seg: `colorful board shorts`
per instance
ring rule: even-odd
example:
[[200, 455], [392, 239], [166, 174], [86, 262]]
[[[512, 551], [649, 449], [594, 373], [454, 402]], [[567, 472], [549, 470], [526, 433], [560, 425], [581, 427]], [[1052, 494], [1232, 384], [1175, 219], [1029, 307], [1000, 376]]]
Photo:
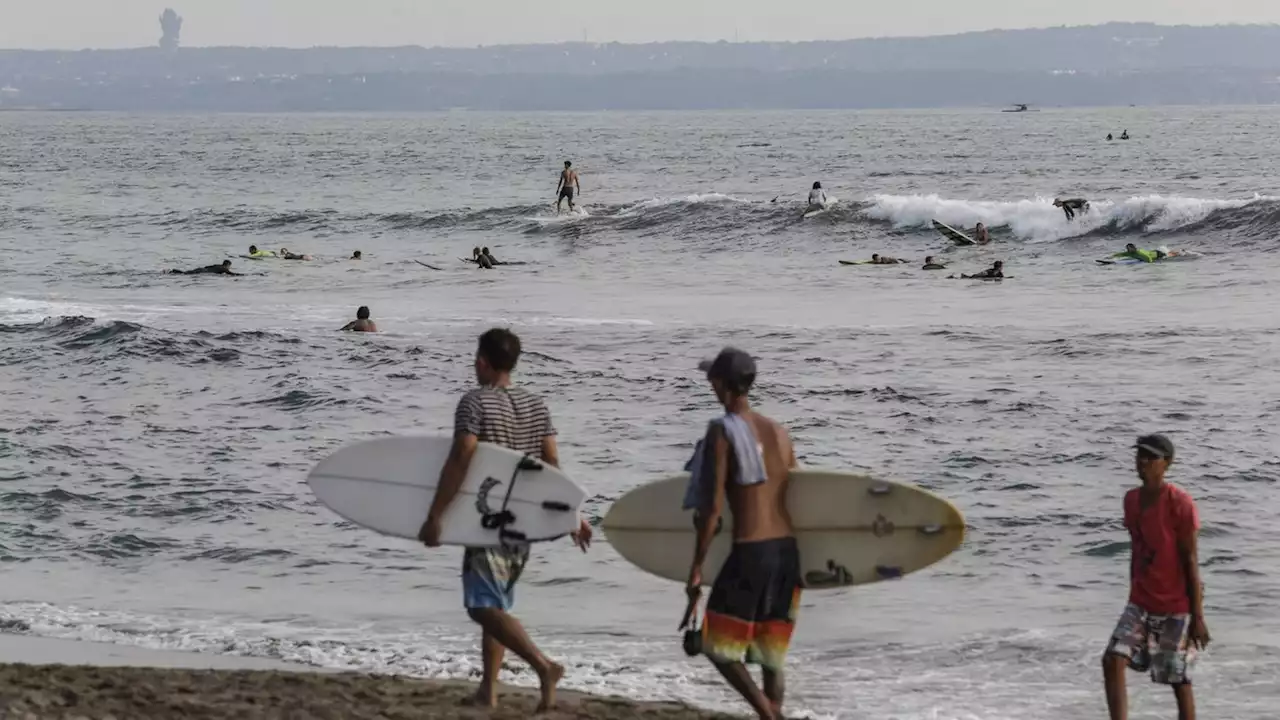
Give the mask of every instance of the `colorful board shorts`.
[[1189, 640], [1190, 614], [1154, 615], [1129, 602], [1125, 608], [1107, 647], [1107, 653], [1127, 657], [1130, 669], [1140, 672], [1149, 672], [1153, 682], [1170, 685], [1190, 684], [1189, 669], [1194, 663], [1196, 652]]
[[761, 666], [775, 672], [782, 670], [795, 623], [800, 597], [800, 564], [797, 544], [794, 538], [780, 538], [772, 540], [735, 544], [713, 586], [707, 606], [703, 630], [703, 652], [714, 662], [721, 664], [742, 662]]
[[529, 545], [511, 547], [465, 548], [463, 561], [462, 580], [465, 607], [469, 610], [491, 608], [507, 611], [513, 607], [515, 586], [529, 558]]

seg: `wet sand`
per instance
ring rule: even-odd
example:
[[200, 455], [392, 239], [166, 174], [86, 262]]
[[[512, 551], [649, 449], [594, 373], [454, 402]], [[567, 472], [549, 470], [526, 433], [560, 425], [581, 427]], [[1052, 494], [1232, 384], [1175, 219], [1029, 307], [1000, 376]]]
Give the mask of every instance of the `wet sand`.
[[[0, 635], [0, 718], [7, 720], [166, 720], [173, 718], [220, 720], [314, 719], [319, 720], [425, 720], [520, 719], [532, 717], [538, 700], [535, 691], [505, 687], [498, 710], [463, 707], [462, 702], [476, 691], [474, 683], [314, 671], [310, 668], [265, 660], [189, 653], [152, 651], [115, 645]], [[726, 720], [733, 717], [672, 703], [650, 703], [561, 691], [555, 710], [541, 716], [550, 720]]]

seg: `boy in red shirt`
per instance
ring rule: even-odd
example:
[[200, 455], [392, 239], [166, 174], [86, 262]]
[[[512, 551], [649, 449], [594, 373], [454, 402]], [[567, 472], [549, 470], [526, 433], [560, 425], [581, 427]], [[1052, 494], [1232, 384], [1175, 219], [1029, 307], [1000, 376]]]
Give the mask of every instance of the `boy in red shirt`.
[[1131, 588], [1128, 602], [1102, 659], [1107, 702], [1111, 720], [1127, 720], [1126, 666], [1141, 672], [1149, 671], [1153, 682], [1173, 686], [1180, 720], [1195, 720], [1195, 707], [1188, 667], [1198, 649], [1206, 647], [1211, 638], [1204, 620], [1197, 545], [1199, 523], [1195, 503], [1185, 491], [1164, 481], [1164, 474], [1174, 458], [1174, 445], [1163, 434], [1139, 437], [1136, 447], [1136, 468], [1143, 486], [1129, 490], [1124, 499], [1124, 523], [1132, 539]]

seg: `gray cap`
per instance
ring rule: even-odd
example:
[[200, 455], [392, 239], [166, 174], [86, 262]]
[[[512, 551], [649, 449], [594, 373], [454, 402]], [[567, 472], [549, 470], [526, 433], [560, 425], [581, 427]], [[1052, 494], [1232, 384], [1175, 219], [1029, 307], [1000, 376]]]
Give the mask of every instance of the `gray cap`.
[[1175, 450], [1174, 445], [1170, 439], [1161, 434], [1153, 434], [1139, 437], [1134, 447], [1155, 457], [1166, 459], [1172, 461], [1175, 455]]
[[726, 347], [713, 359], [704, 360], [697, 365], [699, 370], [707, 373], [709, 377], [723, 380], [731, 386], [745, 390], [753, 384], [757, 371], [754, 359], [744, 351], [731, 347]]

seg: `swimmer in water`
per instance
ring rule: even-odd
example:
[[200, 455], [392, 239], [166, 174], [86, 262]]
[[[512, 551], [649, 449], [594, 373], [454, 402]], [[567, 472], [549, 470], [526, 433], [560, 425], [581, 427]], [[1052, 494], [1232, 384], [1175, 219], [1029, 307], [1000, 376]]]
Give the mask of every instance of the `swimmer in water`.
[[481, 256], [487, 259], [491, 265], [495, 266], [501, 264], [491, 253], [488, 247], [484, 247], [481, 251]]
[[312, 260], [311, 256], [303, 254], [298, 254], [292, 253], [285, 248], [281, 248], [279, 252], [279, 257], [290, 260]]
[[989, 233], [986, 227], [983, 223], [979, 222], [976, 226], [975, 231], [975, 243], [979, 245], [984, 245], [989, 243], [990, 241]]
[[221, 264], [215, 265], [211, 265], [191, 270], [173, 270], [167, 271], [171, 274], [196, 275], [197, 274], [219, 274], [235, 276], [242, 276], [242, 274], [231, 271], [231, 260], [224, 260]]
[[577, 171], [571, 169], [571, 161], [566, 160], [557, 187], [558, 198], [556, 205], [557, 212], [560, 212], [562, 204], [567, 198], [570, 212], [575, 211], [575, 192], [580, 195], [580, 185]]
[[377, 332], [376, 324], [370, 319], [371, 312], [367, 306], [360, 306], [357, 311], [357, 319], [346, 324], [341, 331], [366, 332]]
[[1069, 222], [1073, 220], [1077, 211], [1083, 213], [1089, 211], [1089, 204], [1087, 200], [1077, 198], [1073, 199], [1055, 199], [1053, 205], [1062, 208], [1066, 217]]
[[353, 254], [350, 259], [353, 260], [362, 260], [362, 252], [359, 250], [355, 250]]
[[934, 262], [934, 256], [927, 256], [925, 259], [925, 263], [922, 269], [925, 270], [941, 270], [946, 269], [946, 266], [942, 264]]
[[814, 182], [808, 197], [808, 202], [809, 210], [821, 209], [826, 207], [828, 200], [827, 195], [823, 189], [820, 182]]

